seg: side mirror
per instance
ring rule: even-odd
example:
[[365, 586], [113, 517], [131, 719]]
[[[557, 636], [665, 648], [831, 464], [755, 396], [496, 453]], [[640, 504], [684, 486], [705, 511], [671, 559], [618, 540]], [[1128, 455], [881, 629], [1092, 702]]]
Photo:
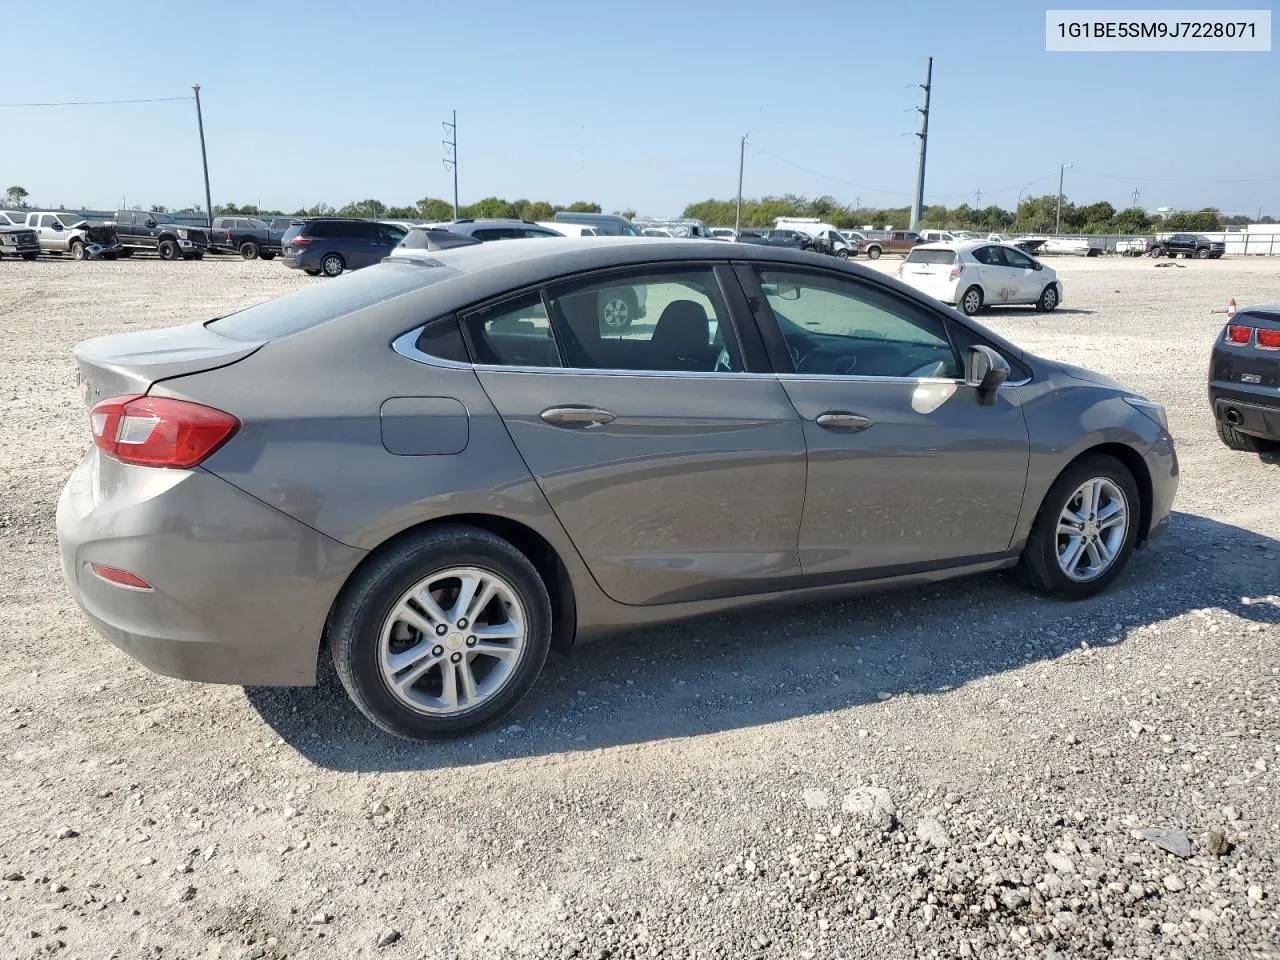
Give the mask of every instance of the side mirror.
[[983, 344], [970, 347], [966, 358], [965, 371], [965, 384], [978, 390], [980, 400], [985, 404], [992, 402], [995, 390], [1007, 379], [1011, 371], [1009, 364], [998, 352]]
[[58, 231], [62, 231], [63, 227], [61, 223], [55, 220], [51, 226], [53, 230]]
[[145, 226], [148, 228], [155, 228], [157, 225], [156, 221], [149, 219], [145, 221]]
[[1039, 271], [1043, 270], [1043, 264], [1037, 261], [1033, 261], [1033, 268], [1035, 271]]

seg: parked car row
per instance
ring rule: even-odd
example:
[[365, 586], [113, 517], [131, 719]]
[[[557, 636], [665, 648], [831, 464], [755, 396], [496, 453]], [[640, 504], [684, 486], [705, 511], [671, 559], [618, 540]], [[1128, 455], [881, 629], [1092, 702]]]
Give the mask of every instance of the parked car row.
[[209, 247], [209, 232], [202, 227], [187, 225], [164, 213], [120, 209], [110, 221], [89, 220], [77, 213], [62, 211], [32, 211], [2, 210], [0, 214], [0, 227], [22, 227], [36, 235], [37, 253], [65, 254], [76, 260], [128, 257], [136, 252], [154, 252], [163, 260], [201, 259]]

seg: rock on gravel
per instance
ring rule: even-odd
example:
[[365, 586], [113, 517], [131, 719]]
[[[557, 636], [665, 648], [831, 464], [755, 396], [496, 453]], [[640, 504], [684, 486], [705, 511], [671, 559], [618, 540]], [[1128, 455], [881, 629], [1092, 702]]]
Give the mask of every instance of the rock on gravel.
[[1146, 840], [1169, 853], [1180, 858], [1189, 858], [1192, 854], [1192, 844], [1185, 831], [1170, 828], [1157, 827], [1134, 830], [1135, 837]]

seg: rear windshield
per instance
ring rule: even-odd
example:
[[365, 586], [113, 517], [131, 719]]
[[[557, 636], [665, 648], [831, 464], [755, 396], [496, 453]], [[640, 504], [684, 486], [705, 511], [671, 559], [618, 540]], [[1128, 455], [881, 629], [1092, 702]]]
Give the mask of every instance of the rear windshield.
[[459, 271], [448, 267], [401, 261], [397, 263], [382, 263], [330, 280], [326, 280], [301, 291], [259, 304], [207, 323], [206, 328], [232, 339], [251, 341], [278, 339], [458, 275]]
[[944, 264], [951, 264], [955, 262], [955, 251], [939, 249], [923, 249], [915, 248], [907, 255], [906, 262], [913, 263]]

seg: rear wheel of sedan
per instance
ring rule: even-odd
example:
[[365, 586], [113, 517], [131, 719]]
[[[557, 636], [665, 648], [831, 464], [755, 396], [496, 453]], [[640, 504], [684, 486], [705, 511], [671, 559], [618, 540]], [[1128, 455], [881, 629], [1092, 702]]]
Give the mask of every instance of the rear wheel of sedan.
[[239, 253], [244, 260], [253, 260], [258, 258], [260, 250], [257, 244], [251, 241], [247, 241], [239, 247]]
[[1241, 432], [1231, 425], [1217, 420], [1215, 424], [1219, 436], [1224, 445], [1233, 450], [1252, 453], [1265, 453], [1280, 448], [1280, 443]]
[[1136, 543], [1141, 512], [1140, 495], [1133, 475], [1125, 465], [1110, 456], [1092, 455], [1073, 463], [1056, 481], [1043, 502], [1020, 561], [1020, 569], [1031, 585], [1059, 599], [1081, 600], [1104, 590], [1124, 570]]
[[175, 241], [169, 240], [163, 240], [158, 245], [157, 251], [161, 260], [172, 261], [177, 259], [179, 255], [179, 249]]
[[962, 296], [960, 300], [960, 307], [962, 312], [968, 316], [974, 316], [981, 310], [983, 303], [983, 294], [981, 288], [975, 285], [967, 289]]
[[1058, 296], [1056, 288], [1053, 284], [1049, 284], [1045, 288], [1036, 304], [1036, 309], [1042, 312], [1049, 312], [1055, 309], [1058, 304]]
[[599, 303], [599, 314], [603, 327], [608, 331], [615, 331], [627, 329], [632, 325], [634, 311], [631, 303], [621, 290], [606, 290], [601, 293]]
[[337, 277], [345, 270], [345, 263], [341, 255], [334, 253], [329, 253], [323, 258], [321, 264], [321, 270], [327, 277]]
[[486, 531], [465, 525], [433, 529], [408, 539], [375, 556], [349, 587], [336, 612], [330, 634], [333, 660], [341, 682], [358, 709], [376, 725], [390, 734], [413, 740], [443, 739], [474, 733], [508, 713], [529, 692], [541, 670], [549, 650], [552, 618], [547, 588], [528, 558], [506, 541]]

